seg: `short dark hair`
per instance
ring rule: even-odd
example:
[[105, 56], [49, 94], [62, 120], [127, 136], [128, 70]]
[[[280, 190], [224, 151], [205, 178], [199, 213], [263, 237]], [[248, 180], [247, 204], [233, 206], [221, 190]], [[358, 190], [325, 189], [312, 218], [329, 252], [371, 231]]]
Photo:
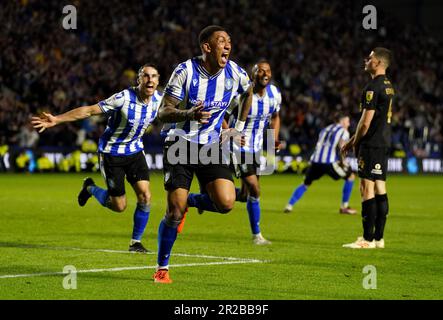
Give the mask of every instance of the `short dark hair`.
[[337, 123], [341, 121], [343, 119], [347, 117], [351, 118], [350, 117], [349, 114], [345, 112], [335, 112], [333, 115], [333, 121]]
[[215, 32], [220, 31], [226, 31], [223, 27], [216, 25], [212, 25], [205, 27], [200, 33], [198, 39], [200, 45], [208, 40]]
[[255, 71], [255, 66], [258, 66], [260, 64], [268, 64], [270, 67], [271, 65], [269, 61], [270, 60], [263, 59], [261, 59], [257, 61], [253, 66], [251, 71], [252, 71], [253, 74], [256, 70]]
[[141, 72], [142, 72], [145, 67], [149, 67], [153, 68], [159, 72], [157, 67], [154, 63], [148, 62], [144, 64], [139, 68], [137, 75], [138, 76], [139, 76]]
[[373, 49], [374, 54], [378, 59], [383, 60], [386, 66], [387, 67], [389, 67], [391, 65], [392, 59], [393, 58], [392, 53], [390, 50], [383, 47], [377, 47]]

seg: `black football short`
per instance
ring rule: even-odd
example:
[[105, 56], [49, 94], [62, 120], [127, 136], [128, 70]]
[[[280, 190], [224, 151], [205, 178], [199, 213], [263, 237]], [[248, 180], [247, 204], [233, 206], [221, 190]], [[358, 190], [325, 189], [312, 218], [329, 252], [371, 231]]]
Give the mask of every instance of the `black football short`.
[[196, 162], [190, 160], [190, 153], [200, 152], [202, 145], [193, 145], [197, 148], [192, 150], [189, 142], [185, 142], [181, 141], [187, 145], [187, 150], [186, 159], [176, 164], [178, 155], [177, 153], [174, 157], [173, 152], [167, 152], [175, 142], [166, 142], [163, 151], [163, 158], [164, 184], [165, 190], [170, 191], [180, 188], [190, 190], [194, 174], [196, 175], [201, 188], [205, 189], [207, 184], [217, 179], [224, 179], [233, 181], [231, 170], [227, 164], [222, 163], [221, 158], [211, 163], [202, 163], [198, 157]]
[[[260, 165], [261, 167], [260, 158], [260, 153], [241, 153], [241, 159], [231, 159], [231, 169], [234, 173], [237, 178], [245, 178], [249, 176], [255, 175], [260, 176]], [[240, 154], [235, 154], [238, 155]]]
[[103, 153], [99, 153], [100, 165], [100, 169], [107, 186], [109, 196], [121, 196], [125, 194], [125, 181], [124, 183], [125, 175], [127, 180], [131, 185], [139, 181], [145, 180], [149, 182], [149, 171], [144, 152], [142, 151], [135, 154], [129, 155], [115, 156]]
[[358, 152], [358, 174], [360, 178], [374, 181], [379, 180], [385, 181], [388, 167], [389, 148], [373, 148], [361, 146]]
[[350, 166], [345, 166], [337, 162], [328, 164], [318, 163], [311, 163], [306, 172], [305, 176], [304, 185], [311, 185], [313, 181], [320, 179], [324, 174], [329, 175], [332, 179], [336, 180], [343, 179], [347, 179], [352, 174], [352, 170]]

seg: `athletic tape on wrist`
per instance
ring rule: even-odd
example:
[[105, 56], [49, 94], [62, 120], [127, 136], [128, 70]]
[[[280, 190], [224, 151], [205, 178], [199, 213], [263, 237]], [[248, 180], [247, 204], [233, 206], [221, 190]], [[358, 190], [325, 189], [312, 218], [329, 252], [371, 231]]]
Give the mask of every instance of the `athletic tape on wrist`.
[[245, 124], [245, 121], [238, 120], [235, 125], [235, 129], [240, 132], [242, 132], [244, 128]]

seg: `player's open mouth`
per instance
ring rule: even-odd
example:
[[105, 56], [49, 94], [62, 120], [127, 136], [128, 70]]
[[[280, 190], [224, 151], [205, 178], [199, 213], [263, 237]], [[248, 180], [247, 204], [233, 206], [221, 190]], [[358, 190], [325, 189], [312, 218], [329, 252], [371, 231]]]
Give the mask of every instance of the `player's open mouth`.
[[229, 54], [230, 53], [222, 53], [221, 59], [224, 64], [226, 64], [228, 60]]
[[152, 89], [155, 87], [152, 85], [147, 85], [146, 88], [148, 89]]

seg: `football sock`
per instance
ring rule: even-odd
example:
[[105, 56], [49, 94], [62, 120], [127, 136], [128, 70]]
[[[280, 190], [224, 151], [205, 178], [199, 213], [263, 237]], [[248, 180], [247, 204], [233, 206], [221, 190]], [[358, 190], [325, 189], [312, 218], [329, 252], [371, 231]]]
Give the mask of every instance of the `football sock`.
[[364, 232], [363, 235], [364, 239], [368, 241], [372, 241], [374, 238], [374, 232], [375, 222], [377, 214], [377, 204], [375, 198], [371, 198], [362, 202], [362, 216], [363, 228]]
[[308, 187], [306, 185], [302, 184], [296, 188], [291, 197], [289, 201], [290, 206], [291, 205], [294, 205], [303, 195], [306, 191]]
[[169, 261], [171, 251], [174, 243], [177, 237], [177, 227], [181, 221], [170, 220], [165, 217], [161, 222], [159, 226], [158, 233], [158, 255], [157, 262], [159, 267], [163, 267], [167, 268]]
[[108, 207], [108, 191], [97, 186], [90, 186], [88, 187], [87, 188], [88, 192], [93, 195], [102, 206], [107, 207]]
[[250, 196], [248, 196], [247, 201], [247, 208], [252, 234], [256, 234], [260, 233], [260, 229], [259, 225], [260, 221], [260, 205], [259, 198], [255, 198]]
[[194, 207], [205, 210], [215, 212], [219, 212], [219, 211], [210, 198], [208, 194], [204, 193], [205, 194], [192, 194], [191, 192], [188, 196], [188, 206], [190, 207]]
[[150, 205], [149, 205], [142, 203], [137, 203], [137, 206], [134, 213], [133, 222], [133, 228], [132, 239], [135, 240], [141, 240], [143, 234], [146, 226], [148, 222], [150, 214]]
[[343, 187], [342, 196], [342, 201], [343, 207], [347, 207], [350, 199], [354, 182], [353, 180], [346, 180]]
[[235, 188], [236, 194], [236, 201], [241, 202], [246, 202], [247, 200], [247, 196], [243, 195], [240, 188]]
[[384, 234], [384, 230], [388, 213], [389, 213], [389, 206], [387, 194], [382, 194], [384, 195], [377, 195], [375, 196], [377, 208], [377, 214], [375, 224], [375, 233], [374, 238], [378, 241], [382, 239]]

